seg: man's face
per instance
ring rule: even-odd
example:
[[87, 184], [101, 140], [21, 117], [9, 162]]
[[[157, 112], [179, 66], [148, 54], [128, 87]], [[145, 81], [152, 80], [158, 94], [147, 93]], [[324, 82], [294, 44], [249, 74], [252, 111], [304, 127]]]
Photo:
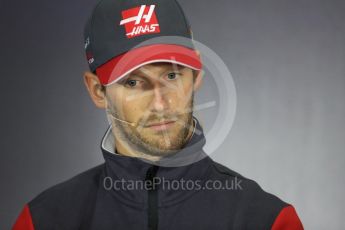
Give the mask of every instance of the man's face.
[[130, 125], [124, 122], [112, 119], [115, 135], [128, 143], [135, 149], [144, 153], [156, 156], [163, 156], [182, 148], [188, 140], [187, 138], [191, 132], [193, 128], [192, 110], [193, 106], [193, 90], [194, 80], [193, 71], [189, 68], [169, 63], [156, 63], [149, 64], [135, 70], [118, 82], [111, 85], [106, 88], [107, 105], [109, 113], [114, 117], [134, 124]]

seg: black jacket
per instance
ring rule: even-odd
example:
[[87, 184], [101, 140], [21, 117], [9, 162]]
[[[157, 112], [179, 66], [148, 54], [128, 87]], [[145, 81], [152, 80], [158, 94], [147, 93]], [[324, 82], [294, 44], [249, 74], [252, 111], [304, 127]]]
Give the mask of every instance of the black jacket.
[[[112, 230], [162, 229], [167, 230], [206, 230], [253, 229], [257, 230], [266, 229], [304, 229], [293, 207], [273, 195], [266, 192], [254, 181], [246, 178], [211, 159], [202, 149], [205, 143], [205, 138], [203, 134], [199, 135], [194, 134], [186, 147], [193, 145], [192, 152], [181, 150], [178, 154], [185, 160], [191, 156], [199, 161], [178, 167], [158, 166], [134, 157], [128, 157], [109, 152], [102, 146], [102, 151], [105, 161], [104, 163], [78, 175], [67, 181], [54, 186], [43, 192], [27, 204], [18, 218], [13, 228], [15, 230], [75, 230], [79, 229]], [[202, 130], [201, 126], [197, 122], [197, 129]], [[156, 184], [149, 182], [155, 180]], [[137, 183], [136, 187], [132, 186]]]

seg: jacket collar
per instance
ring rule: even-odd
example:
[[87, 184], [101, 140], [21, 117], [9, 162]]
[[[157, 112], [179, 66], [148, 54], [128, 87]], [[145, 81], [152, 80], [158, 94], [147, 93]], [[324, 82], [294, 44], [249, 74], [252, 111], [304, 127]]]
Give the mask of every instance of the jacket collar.
[[[158, 193], [158, 206], [170, 205], [180, 201], [197, 191], [196, 188], [187, 190], [180, 184], [181, 180], [188, 181], [193, 181], [189, 183], [202, 183], [205, 179], [209, 171], [212, 160], [202, 149], [206, 142], [203, 130], [197, 119], [193, 118], [195, 122], [195, 128], [189, 141], [184, 148], [173, 155], [165, 158], [156, 163], [141, 159], [141, 158], [125, 156], [115, 152], [114, 137], [111, 131], [111, 125], [108, 129], [101, 142], [101, 148], [105, 162], [105, 177], [113, 181], [124, 181], [128, 185], [134, 183], [139, 183], [144, 181], [148, 170], [158, 163], [158, 169], [156, 175], [157, 180], [162, 181], [157, 185]], [[143, 189], [138, 185], [133, 189], [123, 189], [120, 185], [121, 189], [111, 190], [112, 195], [116, 196], [126, 203], [147, 204], [147, 190]], [[179, 184], [177, 189], [169, 189], [166, 183], [163, 187], [163, 181], [172, 184], [171, 182]]]

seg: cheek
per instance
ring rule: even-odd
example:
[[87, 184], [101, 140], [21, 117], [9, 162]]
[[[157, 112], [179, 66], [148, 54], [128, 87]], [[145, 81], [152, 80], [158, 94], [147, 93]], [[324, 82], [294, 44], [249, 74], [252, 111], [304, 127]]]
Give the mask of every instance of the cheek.
[[127, 119], [133, 121], [137, 121], [139, 120], [147, 113], [149, 109], [149, 105], [148, 100], [145, 100], [145, 97], [144, 97], [139, 100], [138, 99], [126, 101], [128, 100], [124, 99], [122, 102], [122, 110], [124, 114]]
[[137, 105], [135, 104], [135, 100], [130, 100], [129, 102], [130, 97], [128, 97], [125, 91], [119, 87], [115, 90], [112, 91], [114, 92], [109, 93], [109, 96], [112, 100], [113, 105], [118, 115], [124, 118], [130, 119], [136, 112], [137, 108]]
[[186, 95], [191, 95], [191, 93], [193, 89], [194, 83], [193, 76], [190, 72], [190, 74], [185, 74], [185, 76], [183, 79], [182, 77], [181, 86], [182, 87], [185, 94]]
[[179, 107], [186, 108], [189, 103], [191, 99], [193, 90], [193, 82], [189, 79], [184, 81], [183, 81], [181, 85], [181, 89], [183, 89], [177, 94], [175, 98], [177, 98]]

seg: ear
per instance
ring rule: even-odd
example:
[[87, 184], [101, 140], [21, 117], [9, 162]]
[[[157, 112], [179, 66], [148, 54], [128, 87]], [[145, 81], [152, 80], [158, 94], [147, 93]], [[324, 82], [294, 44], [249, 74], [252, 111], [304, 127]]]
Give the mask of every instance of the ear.
[[102, 89], [102, 86], [97, 75], [96, 75], [91, 72], [87, 71], [88, 72], [85, 72], [83, 77], [84, 79], [84, 83], [92, 100], [97, 107], [103, 109], [105, 109], [107, 104], [106, 105], [106, 100], [105, 93]]
[[[200, 71], [196, 71], [196, 76], [194, 76], [194, 85], [193, 90], [196, 91], [201, 87], [203, 80], [203, 70], [198, 70]], [[201, 59], [200, 57], [200, 53], [197, 49], [196, 52], [199, 58]]]
[[203, 70], [200, 70], [196, 72], [198, 74], [195, 77], [193, 90], [195, 91], [199, 90], [200, 86], [201, 87], [203, 80]]

